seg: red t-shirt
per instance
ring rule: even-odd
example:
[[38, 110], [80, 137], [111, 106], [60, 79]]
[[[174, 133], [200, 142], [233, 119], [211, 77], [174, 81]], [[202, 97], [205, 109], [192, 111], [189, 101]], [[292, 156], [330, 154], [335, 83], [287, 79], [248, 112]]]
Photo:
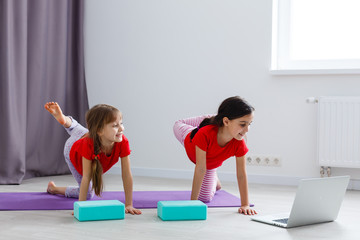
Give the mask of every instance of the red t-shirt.
[[206, 151], [206, 161], [207, 169], [213, 169], [221, 166], [224, 161], [229, 158], [233, 156], [240, 157], [245, 155], [249, 151], [243, 139], [239, 141], [234, 138], [223, 147], [219, 147], [217, 140], [218, 127], [214, 125], [208, 125], [199, 129], [192, 140], [190, 140], [190, 132], [186, 137], [184, 143], [187, 154], [189, 158], [192, 162], [196, 163], [196, 157], [195, 146], [197, 146], [204, 151]]
[[[75, 142], [72, 147], [70, 151], [70, 159], [76, 170], [83, 176], [82, 167], [82, 156], [89, 160], [93, 160], [94, 148], [92, 139], [88, 138], [89, 137], [84, 137]], [[131, 149], [130, 151], [129, 143], [128, 139], [123, 134], [122, 138], [123, 138], [121, 142], [115, 142], [112, 152], [110, 156], [106, 156], [102, 151], [99, 155], [99, 159], [103, 169], [103, 174], [107, 171], [115, 164], [119, 161], [119, 157], [121, 158], [130, 155]]]

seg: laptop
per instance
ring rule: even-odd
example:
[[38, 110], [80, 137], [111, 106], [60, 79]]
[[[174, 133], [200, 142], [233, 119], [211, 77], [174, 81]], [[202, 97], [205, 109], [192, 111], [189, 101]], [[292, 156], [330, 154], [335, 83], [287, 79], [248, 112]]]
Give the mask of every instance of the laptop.
[[349, 182], [350, 176], [339, 176], [337, 177], [318, 178], [306, 179], [302, 179], [298, 187], [293, 205], [290, 213], [282, 213], [273, 215], [259, 216], [252, 216], [251, 220], [286, 228], [295, 227], [312, 224], [334, 221], [337, 218], [340, 208], [343, 199]]

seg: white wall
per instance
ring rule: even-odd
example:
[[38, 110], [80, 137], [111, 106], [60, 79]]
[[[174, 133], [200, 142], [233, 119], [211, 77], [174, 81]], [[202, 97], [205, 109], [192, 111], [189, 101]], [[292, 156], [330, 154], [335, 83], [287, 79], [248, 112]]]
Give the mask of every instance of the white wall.
[[[281, 179], [295, 185], [298, 178], [319, 176], [319, 167], [316, 162], [316, 105], [305, 103], [306, 98], [310, 96], [343, 95], [358, 95], [360, 86], [359, 75], [272, 76], [269, 72], [271, 55], [271, 15], [272, 1], [268, 0], [109, 0], [102, 1], [86, 0], [85, 34], [86, 56], [86, 75], [90, 105], [101, 103], [109, 103], [119, 108], [124, 113], [125, 134], [130, 140], [132, 151], [131, 156], [133, 171], [139, 174], [169, 174], [173, 176], [183, 173], [191, 178], [193, 168], [184, 151], [173, 135], [172, 126], [175, 120], [205, 113], [216, 112], [218, 106], [222, 100], [229, 96], [240, 95], [249, 101], [256, 109], [254, 122], [248, 136], [248, 145], [252, 154], [280, 155], [282, 159], [282, 167], [260, 167], [248, 166], [249, 181], [272, 182], [276, 183]], [[234, 159], [229, 159], [218, 171], [225, 176], [234, 176]], [[334, 169], [333, 174], [352, 174], [352, 179], [356, 179], [360, 172], [356, 169]]]

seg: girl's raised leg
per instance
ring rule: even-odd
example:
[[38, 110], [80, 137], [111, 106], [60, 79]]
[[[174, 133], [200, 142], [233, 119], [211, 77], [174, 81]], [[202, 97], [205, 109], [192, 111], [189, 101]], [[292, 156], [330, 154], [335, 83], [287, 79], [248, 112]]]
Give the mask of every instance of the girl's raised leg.
[[[57, 102], [48, 102], [43, 106], [65, 129], [69, 133], [70, 137], [66, 142], [64, 151], [65, 159], [66, 163], [67, 163], [72, 174], [80, 186], [82, 176], [78, 173], [72, 164], [69, 158], [70, 149], [73, 143], [82, 137], [89, 131], [82, 126], [75, 120], [70, 117], [63, 114], [61, 109]], [[47, 187], [47, 192], [50, 194], [59, 194], [68, 197], [78, 198], [79, 187], [60, 187], [56, 186], [54, 182], [50, 181]], [[91, 184], [89, 187], [88, 199], [92, 197]]]

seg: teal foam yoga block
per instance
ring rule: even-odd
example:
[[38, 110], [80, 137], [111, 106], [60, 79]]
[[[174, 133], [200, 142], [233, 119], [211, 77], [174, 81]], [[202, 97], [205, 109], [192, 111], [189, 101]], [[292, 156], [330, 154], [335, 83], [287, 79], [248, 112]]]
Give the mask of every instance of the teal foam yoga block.
[[124, 219], [125, 215], [125, 205], [117, 200], [99, 200], [97, 201], [78, 201], [74, 203], [74, 217], [81, 221], [107, 220], [120, 219]]
[[159, 201], [157, 205], [157, 209], [158, 215], [161, 219], [165, 221], [176, 220], [205, 220], [207, 217], [207, 205], [202, 202], [198, 200], [189, 200], [187, 201]]

